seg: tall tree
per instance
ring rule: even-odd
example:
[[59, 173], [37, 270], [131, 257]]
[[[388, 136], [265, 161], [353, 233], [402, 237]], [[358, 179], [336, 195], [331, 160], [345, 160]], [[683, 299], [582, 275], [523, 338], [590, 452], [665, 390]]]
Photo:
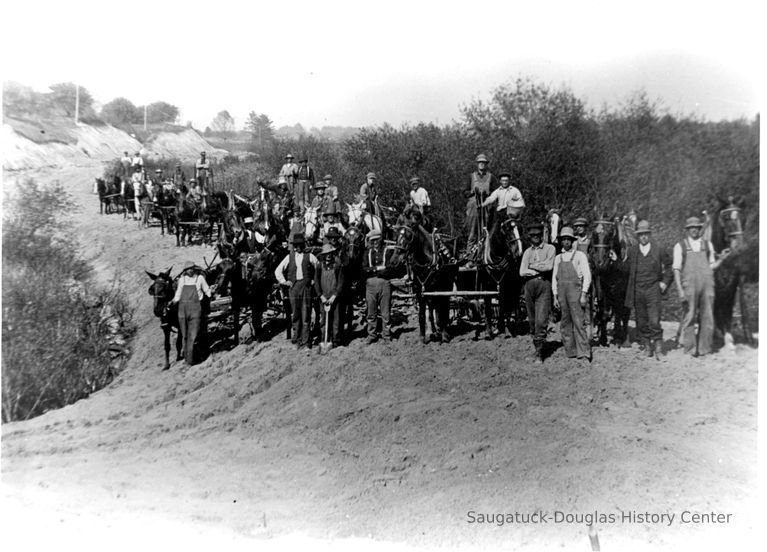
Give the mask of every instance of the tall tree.
[[148, 123], [172, 123], [178, 118], [179, 112], [178, 107], [163, 101], [159, 101], [149, 104], [147, 107], [147, 117]]
[[123, 97], [117, 97], [103, 106], [100, 112], [100, 117], [106, 122], [114, 125], [127, 124], [137, 122], [140, 117], [137, 109], [135, 105], [127, 99]]
[[[73, 82], [62, 83], [54, 84], [49, 87], [51, 91], [48, 98], [52, 106], [66, 116], [74, 116], [76, 103], [77, 87]], [[93, 108], [93, 98], [86, 88], [79, 86], [79, 106], [81, 115], [95, 115]]]
[[244, 128], [251, 133], [251, 143], [259, 148], [262, 148], [275, 140], [273, 123], [266, 114], [257, 115], [255, 111], [250, 111]]
[[225, 135], [232, 135], [235, 130], [235, 123], [234, 119], [226, 109], [218, 113], [211, 123], [210, 126], [211, 131], [221, 133]]

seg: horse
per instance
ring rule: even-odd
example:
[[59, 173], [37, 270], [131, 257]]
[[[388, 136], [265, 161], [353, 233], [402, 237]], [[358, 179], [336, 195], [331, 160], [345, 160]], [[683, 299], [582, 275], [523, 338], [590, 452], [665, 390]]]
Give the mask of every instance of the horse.
[[357, 226], [351, 226], [345, 233], [341, 242], [341, 246], [345, 247], [344, 272], [345, 287], [342, 299], [341, 326], [342, 332], [351, 337], [353, 331], [354, 313], [354, 306], [364, 298], [364, 281], [362, 277], [363, 256], [365, 252], [364, 236]]
[[312, 243], [312, 242], [316, 243], [318, 240], [319, 232], [318, 215], [319, 207], [307, 207], [304, 214], [303, 221], [304, 234], [307, 242]]
[[[287, 253], [282, 247], [280, 243], [273, 242], [272, 247], [264, 247], [254, 253], [240, 255], [240, 261], [241, 279], [243, 283], [243, 302], [251, 308], [251, 329], [253, 338], [260, 341], [264, 339], [263, 330], [263, 315], [267, 308], [269, 296], [275, 288], [276, 279], [274, 272], [277, 266]], [[291, 326], [289, 322], [289, 302], [286, 294], [282, 298], [283, 309], [286, 315], [288, 338], [290, 338]]]
[[361, 230], [363, 234], [367, 234], [370, 230], [380, 230], [383, 234], [385, 226], [384, 222], [379, 216], [369, 213], [366, 209], [366, 203], [364, 200], [358, 203], [347, 204], [349, 226], [355, 226]]
[[559, 233], [561, 226], [561, 218], [558, 209], [554, 208], [548, 210], [545, 220], [543, 222], [544, 229], [543, 236], [543, 243], [547, 243], [553, 245], [558, 254], [560, 250], [560, 246], [558, 241]]
[[[616, 217], [611, 221], [602, 216], [602, 220], [595, 220], [592, 235], [590, 261], [592, 268], [593, 295], [592, 326], [597, 329], [599, 346], [607, 346], [607, 324], [614, 316], [613, 344], [625, 344], [628, 338], [628, 324], [630, 316], [630, 309], [624, 306], [629, 276], [624, 267], [628, 246], [636, 244], [636, 239], [629, 227]], [[615, 254], [616, 259], [612, 259], [611, 251]]]
[[124, 212], [124, 216], [123, 220], [127, 219], [129, 212], [134, 219], [134, 221], [137, 214], [135, 207], [135, 191], [130, 179], [125, 179], [121, 184], [122, 201], [125, 209]]
[[[422, 226], [418, 225], [414, 227], [402, 226], [395, 228], [397, 237], [396, 243], [398, 248], [403, 251], [413, 279], [413, 289], [418, 305], [419, 328], [422, 341], [426, 345], [430, 340], [425, 333], [427, 304], [436, 316], [436, 327], [432, 321], [432, 335], [435, 340], [445, 343], [451, 341], [447, 329], [449, 321], [450, 298], [457, 275], [459, 264], [441, 243], [437, 232], [427, 233]], [[427, 297], [424, 293], [441, 292], [445, 295], [431, 296]]]
[[182, 360], [182, 336], [179, 328], [177, 304], [172, 302], [176, 289], [177, 280], [170, 276], [172, 267], [166, 271], [156, 274], [146, 271], [147, 275], [154, 281], [150, 286], [148, 292], [153, 298], [153, 309], [155, 316], [159, 318], [164, 335], [164, 342], [165, 362], [163, 370], [169, 369], [170, 365], [169, 357], [171, 345], [170, 336], [174, 328], [177, 333], [176, 345], [177, 361]]
[[177, 246], [186, 245], [191, 241], [191, 231], [189, 225], [181, 223], [199, 223], [204, 222], [202, 209], [197, 203], [188, 198], [188, 196], [182, 193], [178, 197], [175, 211], [172, 213], [173, 219], [173, 224], [176, 229]]
[[707, 222], [703, 237], [709, 240], [720, 259], [719, 265], [714, 272], [714, 281], [715, 291], [713, 308], [714, 322], [714, 342], [716, 346], [726, 345], [731, 348], [733, 343], [732, 328], [733, 312], [736, 298], [740, 304], [741, 316], [741, 323], [746, 343], [753, 346], [753, 336], [750, 330], [748, 306], [744, 293], [744, 283], [758, 282], [759, 270], [759, 259], [758, 236], [754, 239], [745, 239], [744, 229], [743, 210], [736, 202], [734, 197], [730, 196], [725, 202], [721, 198], [712, 218], [704, 211]]

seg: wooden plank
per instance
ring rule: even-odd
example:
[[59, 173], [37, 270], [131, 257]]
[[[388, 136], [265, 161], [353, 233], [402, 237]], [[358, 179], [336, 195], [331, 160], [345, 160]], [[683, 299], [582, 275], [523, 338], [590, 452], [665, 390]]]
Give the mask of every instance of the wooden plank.
[[461, 291], [457, 290], [455, 291], [444, 291], [422, 292], [423, 296], [443, 297], [447, 296], [466, 297], [491, 297], [498, 296], [498, 291]]

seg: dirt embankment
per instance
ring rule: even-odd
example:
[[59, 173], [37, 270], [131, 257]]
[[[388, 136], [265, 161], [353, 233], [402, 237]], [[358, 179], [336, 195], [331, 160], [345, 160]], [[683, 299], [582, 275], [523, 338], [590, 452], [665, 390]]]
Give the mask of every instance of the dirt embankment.
[[196, 159], [201, 151], [207, 151], [211, 159], [225, 156], [228, 152], [212, 146], [194, 130], [186, 128], [170, 131], [160, 131], [152, 134], [142, 143], [123, 131], [109, 125], [92, 126], [85, 124], [76, 125], [70, 120], [42, 121], [23, 120], [6, 117], [2, 128], [3, 170], [8, 171], [32, 171], [42, 168], [85, 167], [120, 158], [126, 150], [131, 155], [138, 150], [147, 158], [174, 157], [184, 159]]
[[[176, 362], [168, 372], [161, 371], [162, 334], [152, 314], [145, 270], [155, 271], [212, 255], [211, 248], [176, 249], [174, 239], [115, 216], [96, 216], [97, 200], [88, 192], [92, 176], [83, 170], [37, 171], [38, 179], [59, 178], [73, 190], [82, 208], [76, 220], [86, 253], [104, 273], [115, 275], [136, 305], [139, 329], [129, 367], [110, 387], [79, 403], [30, 421], [3, 425], [2, 462], [5, 501], [16, 508], [9, 534], [31, 545], [76, 539], [82, 530], [97, 527], [80, 549], [118, 542], [123, 548], [180, 542], [196, 550], [220, 541], [230, 548], [279, 548], [289, 545], [319, 548], [519, 549], [524, 550], [589, 549], [583, 515], [597, 513], [617, 515], [618, 522], [597, 521], [602, 550], [713, 550], [745, 548], [755, 526], [757, 350], [741, 347], [696, 360], [670, 349], [662, 363], [646, 359], [635, 349], [597, 349], [590, 368], [576, 368], [559, 350], [541, 367], [528, 363], [531, 345], [527, 337], [474, 342], [469, 332], [446, 345], [421, 345], [411, 311], [403, 310], [395, 344], [367, 346], [359, 339], [326, 355], [296, 351], [280, 334], [265, 344], [249, 343], [247, 326], [242, 333], [245, 343], [234, 349], [221, 348], [204, 363], [190, 368]], [[541, 510], [550, 514], [549, 523], [470, 523], [470, 515], [528, 513]], [[682, 523], [683, 512], [732, 514], [727, 523]], [[672, 524], [622, 521], [623, 512], [676, 515]], [[579, 521], [554, 523], [555, 512], [581, 516]]]

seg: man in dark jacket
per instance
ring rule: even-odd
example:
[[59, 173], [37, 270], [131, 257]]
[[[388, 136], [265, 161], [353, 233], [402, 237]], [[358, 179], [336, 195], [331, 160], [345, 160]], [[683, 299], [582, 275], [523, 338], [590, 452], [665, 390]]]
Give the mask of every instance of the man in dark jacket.
[[[320, 262], [316, 272], [315, 281], [315, 291], [323, 307], [321, 311], [322, 316], [321, 333], [324, 339], [326, 330], [334, 348], [341, 344], [341, 324], [340, 307], [344, 284], [343, 267], [336, 254], [336, 247], [326, 243], [319, 254]], [[326, 329], [328, 322], [330, 326]]]
[[380, 306], [380, 315], [382, 319], [382, 328], [381, 337], [387, 341], [391, 339], [391, 324], [390, 320], [391, 304], [391, 279], [403, 276], [405, 272], [405, 263], [396, 251], [386, 260], [385, 251], [382, 247], [382, 235], [380, 230], [373, 229], [366, 236], [367, 247], [363, 257], [363, 275], [366, 280], [366, 291], [368, 344], [374, 343], [379, 337], [377, 329], [377, 314]]
[[639, 221], [636, 233], [640, 243], [628, 249], [626, 264], [629, 274], [628, 286], [625, 301], [626, 307], [635, 309], [637, 329], [649, 356], [657, 359], [662, 349], [662, 329], [660, 324], [662, 305], [661, 297], [666, 291], [672, 280], [671, 261], [668, 251], [651, 238], [651, 230], [648, 221]]
[[310, 347], [310, 327], [311, 319], [313, 282], [318, 261], [313, 254], [305, 252], [305, 237], [301, 234], [296, 234], [292, 239], [293, 249], [282, 261], [275, 270], [275, 277], [280, 284], [289, 288], [289, 295], [291, 307], [292, 341], [299, 348]]

